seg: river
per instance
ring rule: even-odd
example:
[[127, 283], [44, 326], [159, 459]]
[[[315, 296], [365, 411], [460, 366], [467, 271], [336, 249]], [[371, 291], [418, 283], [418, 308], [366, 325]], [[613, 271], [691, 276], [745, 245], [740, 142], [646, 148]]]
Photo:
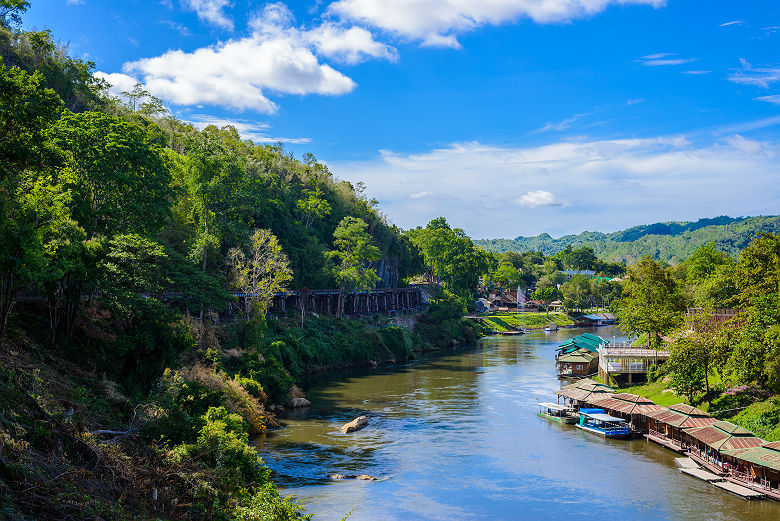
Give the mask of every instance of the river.
[[[275, 475], [282, 491], [309, 500], [307, 511], [316, 514], [314, 519], [339, 520], [352, 509], [349, 521], [430, 519], [541, 520], [567, 519], [608, 520], [726, 520], [759, 521], [780, 520], [780, 503], [769, 500], [749, 502], [677, 471], [674, 461], [675, 453], [644, 440], [606, 440], [571, 426], [550, 423], [536, 416], [538, 401], [556, 401], [553, 392], [560, 387], [554, 367], [554, 349], [560, 343], [586, 329], [535, 332], [517, 337], [488, 337], [473, 345], [430, 360], [423, 360], [404, 366], [351, 372], [311, 383], [307, 391], [312, 407], [283, 418], [284, 427], [255, 442], [258, 450]], [[361, 414], [369, 418], [368, 428], [343, 436], [337, 427]], [[381, 481], [329, 480], [329, 473], [374, 475]], [[610, 327], [591, 331], [609, 338], [619, 333]]]

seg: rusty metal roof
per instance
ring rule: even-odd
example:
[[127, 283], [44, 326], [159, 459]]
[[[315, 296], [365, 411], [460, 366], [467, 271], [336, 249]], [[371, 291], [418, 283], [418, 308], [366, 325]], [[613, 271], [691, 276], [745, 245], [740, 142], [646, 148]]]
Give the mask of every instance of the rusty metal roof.
[[690, 416], [708, 416], [706, 412], [684, 403], [680, 403], [667, 407], [671, 410]]
[[774, 442], [758, 447], [754, 447], [746, 449], [726, 450], [721, 451], [725, 454], [737, 458], [735, 459], [746, 461], [764, 467], [780, 471], [780, 442]]
[[719, 446], [724, 441], [731, 437], [731, 435], [712, 426], [704, 426], [706, 427], [693, 428], [686, 431], [687, 434], [707, 445], [714, 447], [717, 442]]
[[744, 435], [754, 435], [751, 431], [738, 426], [727, 421], [718, 421], [712, 425], [726, 432], [735, 436]]
[[649, 404], [655, 403], [650, 400], [644, 397], [628, 393], [619, 393], [614, 395], [614, 398], [625, 401], [629, 402], [640, 403], [651, 403]]
[[754, 436], [752, 432], [725, 421], [716, 421], [714, 424], [702, 427], [686, 429], [686, 433], [696, 439], [717, 450], [726, 450], [745, 449], [760, 446], [765, 443], [761, 438]]
[[[622, 393], [589, 402], [607, 410], [611, 410], [627, 414], [640, 414], [645, 415], [649, 412], [664, 409], [660, 406], [655, 404], [651, 401], [638, 396]], [[631, 401], [638, 398], [641, 402]], [[630, 399], [621, 399], [621, 396], [626, 397]]]
[[688, 416], [680, 425], [675, 425], [685, 429], [694, 428], [712, 425], [717, 423], [718, 419], [707, 416], [703, 417], [692, 416]]

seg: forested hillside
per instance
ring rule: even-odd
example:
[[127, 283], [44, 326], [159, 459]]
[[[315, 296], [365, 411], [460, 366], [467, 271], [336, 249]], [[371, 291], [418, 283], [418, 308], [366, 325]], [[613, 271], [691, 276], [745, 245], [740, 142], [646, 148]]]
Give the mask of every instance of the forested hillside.
[[547, 255], [553, 255], [570, 245], [574, 247], [585, 245], [592, 247], [600, 259], [607, 261], [632, 263], [647, 254], [657, 260], [676, 262], [685, 259], [698, 248], [713, 241], [716, 249], [735, 257], [760, 233], [780, 233], [780, 216], [765, 216], [734, 218], [723, 216], [713, 218], [706, 218], [693, 222], [665, 222], [638, 226], [612, 233], [586, 232], [576, 235], [566, 235], [556, 239], [545, 233], [532, 237], [520, 236], [514, 239], [475, 240], [478, 246], [495, 252], [518, 251], [539, 251]]
[[[0, 0], [0, 383], [0, 519], [218, 519], [222, 520], [299, 519], [300, 506], [279, 496], [270, 475], [249, 439], [277, 425], [273, 411], [302, 395], [297, 385], [307, 373], [368, 363], [407, 361], [418, 351], [478, 338], [479, 330], [462, 317], [480, 274], [488, 269], [489, 255], [442, 218], [411, 234], [389, 224], [361, 185], [340, 181], [309, 153], [297, 159], [280, 145], [257, 144], [241, 138], [233, 126], [198, 128], [176, 118], [140, 85], [116, 98], [92, 75], [94, 64], [73, 58], [47, 31], [24, 32], [15, 28], [29, 3], [23, 0]], [[400, 327], [385, 317], [323, 317], [301, 311], [271, 317], [267, 308], [275, 293], [291, 289], [338, 288], [340, 316], [345, 292], [404, 285], [409, 277], [431, 272], [444, 289], [434, 293], [427, 308]]]

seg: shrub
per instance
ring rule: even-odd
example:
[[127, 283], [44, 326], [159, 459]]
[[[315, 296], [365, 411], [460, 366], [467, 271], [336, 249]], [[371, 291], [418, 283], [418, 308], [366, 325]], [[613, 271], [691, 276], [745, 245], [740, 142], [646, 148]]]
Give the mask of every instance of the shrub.
[[258, 489], [238, 506], [235, 512], [235, 521], [298, 521], [311, 519], [312, 514], [303, 514], [303, 503], [290, 497], [282, 498], [273, 483], [267, 483]]
[[210, 408], [201, 418], [203, 425], [194, 444], [184, 444], [175, 449], [173, 455], [178, 460], [184, 457], [189, 457], [218, 472], [223, 478], [230, 488], [238, 488], [250, 483], [261, 484], [268, 482], [270, 472], [263, 464], [256, 451], [248, 443], [247, 425], [240, 415], [231, 413], [222, 406]]

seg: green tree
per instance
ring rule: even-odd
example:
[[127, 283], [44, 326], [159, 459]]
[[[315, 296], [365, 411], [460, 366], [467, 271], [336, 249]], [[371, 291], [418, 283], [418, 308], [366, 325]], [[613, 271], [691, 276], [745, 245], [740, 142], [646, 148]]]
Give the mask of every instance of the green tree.
[[737, 332], [731, 335], [733, 350], [727, 364], [731, 379], [739, 383], [754, 383], [765, 389], [770, 389], [774, 392], [780, 392], [780, 294], [776, 293], [753, 297], [753, 305], [739, 318], [742, 323]]
[[338, 307], [338, 315], [343, 314], [344, 298], [344, 293], [347, 288], [359, 290], [373, 289], [380, 278], [370, 264], [381, 260], [381, 251], [371, 243], [371, 236], [366, 230], [368, 225], [363, 219], [350, 216], [343, 218], [334, 232], [334, 250], [330, 252], [330, 257], [337, 262], [334, 268], [334, 276], [340, 286], [340, 291]]
[[515, 289], [521, 282], [521, 276], [518, 270], [509, 262], [502, 262], [492, 274], [490, 278], [502, 287], [500, 288], [509, 289]]
[[138, 327], [151, 309], [159, 310], [163, 307], [160, 300], [165, 289], [171, 284], [163, 268], [167, 256], [162, 245], [137, 234], [116, 235], [108, 243], [108, 250], [104, 259], [99, 262], [98, 267], [100, 275], [99, 288], [102, 299], [126, 330]]
[[572, 303], [575, 308], [582, 310], [589, 306], [592, 296], [590, 279], [583, 275], [579, 274], [573, 276], [562, 285], [560, 289], [564, 297]]
[[741, 253], [736, 268], [736, 278], [739, 294], [733, 299], [743, 306], [749, 306], [765, 295], [780, 292], [780, 235], [762, 234], [751, 242]]
[[549, 307], [550, 303], [563, 297], [559, 289], [553, 286], [547, 286], [538, 289], [531, 295], [533, 300], [537, 300], [541, 302], [545, 305], [546, 310], [546, 314], [549, 318]]
[[13, 24], [17, 25], [21, 23], [21, 14], [25, 12], [30, 6], [29, 2], [25, 0], [0, 0], [0, 26], [9, 27]]
[[488, 252], [476, 248], [472, 242], [462, 229], [451, 229], [445, 219], [441, 217], [430, 221], [425, 228], [417, 228], [408, 232], [413, 244], [419, 249], [423, 256], [429, 278], [441, 282], [453, 293], [462, 299], [468, 299], [476, 289], [478, 278], [487, 272], [490, 266], [491, 256]]
[[313, 190], [305, 190], [303, 194], [305, 198], [301, 199], [297, 202], [296, 207], [300, 215], [305, 228], [309, 229], [314, 222], [325, 217], [331, 213], [332, 209], [329, 203], [323, 197], [322, 189], [317, 188]]
[[257, 229], [250, 238], [249, 251], [248, 256], [242, 249], [234, 248], [229, 251], [228, 260], [232, 270], [232, 283], [234, 288], [243, 293], [243, 310], [246, 326], [249, 322], [250, 316], [253, 312], [259, 317], [263, 317], [273, 300], [274, 294], [285, 290], [287, 284], [292, 278], [292, 272], [289, 266], [289, 261], [281, 247], [276, 236], [266, 229]]
[[58, 224], [67, 218], [68, 193], [62, 187], [64, 155], [49, 139], [51, 128], [61, 112], [61, 101], [54, 92], [41, 86], [42, 77], [38, 72], [31, 75], [16, 67], [8, 69], [0, 61], [0, 138], [2, 142], [0, 149], [0, 337], [4, 337], [16, 293], [23, 286], [33, 284], [45, 265], [44, 244]]
[[661, 335], [670, 331], [680, 324], [685, 306], [676, 282], [666, 270], [650, 257], [646, 256], [629, 268], [629, 275], [621, 298], [618, 304], [621, 330], [633, 335], [640, 335], [644, 333], [648, 334], [648, 345], [656, 348], [660, 345]]
[[704, 362], [708, 359], [702, 345], [688, 337], [683, 337], [670, 345], [670, 356], [665, 365], [671, 376], [671, 387], [688, 398], [689, 403], [693, 404], [697, 394], [705, 390], [706, 375]]

